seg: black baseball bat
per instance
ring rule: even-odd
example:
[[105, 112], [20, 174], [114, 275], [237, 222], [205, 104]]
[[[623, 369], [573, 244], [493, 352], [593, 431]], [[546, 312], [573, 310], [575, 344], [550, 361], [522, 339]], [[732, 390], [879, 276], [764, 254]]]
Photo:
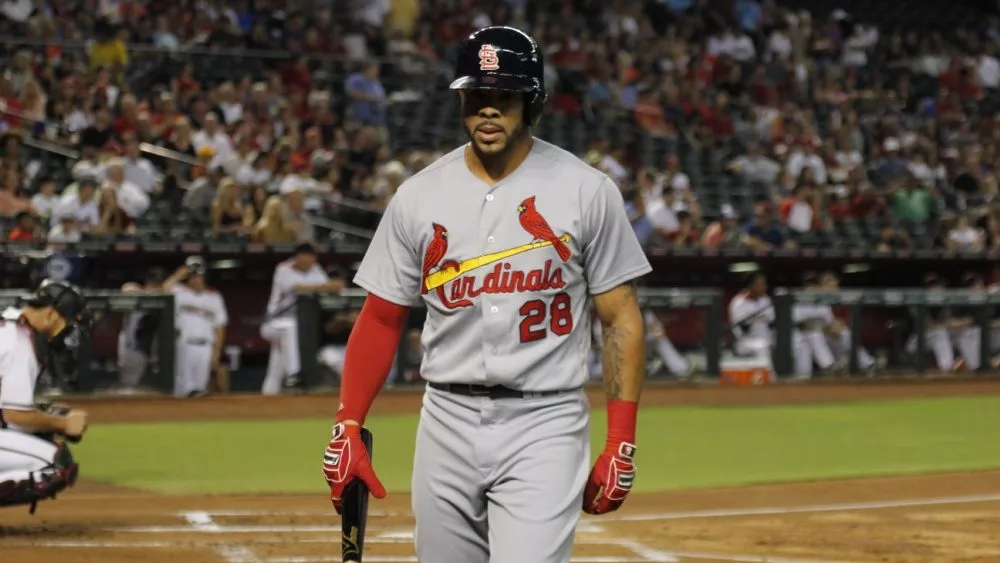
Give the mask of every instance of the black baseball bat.
[[[362, 563], [365, 533], [368, 513], [369, 491], [367, 486], [361, 479], [355, 478], [345, 489], [342, 507], [342, 562], [347, 563]], [[373, 454], [373, 438], [371, 432], [363, 426], [360, 430], [360, 435], [370, 460]]]

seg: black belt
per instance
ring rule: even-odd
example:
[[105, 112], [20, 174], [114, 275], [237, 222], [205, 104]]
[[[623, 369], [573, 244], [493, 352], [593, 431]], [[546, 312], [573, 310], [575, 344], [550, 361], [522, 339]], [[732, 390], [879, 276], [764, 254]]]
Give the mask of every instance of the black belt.
[[210, 343], [210, 339], [188, 339], [183, 341], [186, 344], [200, 346], [207, 345]]
[[491, 399], [520, 399], [539, 398], [563, 394], [576, 390], [572, 389], [539, 391], [522, 391], [499, 385], [490, 386], [478, 384], [452, 384], [429, 382], [429, 386], [437, 390], [467, 396], [479, 396]]

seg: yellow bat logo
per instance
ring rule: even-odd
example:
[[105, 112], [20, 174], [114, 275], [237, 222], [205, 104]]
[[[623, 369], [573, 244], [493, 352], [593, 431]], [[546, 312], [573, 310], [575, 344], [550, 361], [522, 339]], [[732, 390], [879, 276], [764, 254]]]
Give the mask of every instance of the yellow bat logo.
[[[465, 260], [459, 264], [458, 269], [441, 269], [427, 276], [425, 282], [426, 290], [431, 291], [472, 271], [518, 254], [553, 245], [550, 241], [537, 241], [527, 244]], [[567, 233], [558, 239], [567, 244], [571, 238]]]
[[361, 559], [361, 555], [357, 544], [358, 530], [357, 526], [351, 526], [348, 534], [342, 536], [342, 561], [345, 563], [355, 562]]

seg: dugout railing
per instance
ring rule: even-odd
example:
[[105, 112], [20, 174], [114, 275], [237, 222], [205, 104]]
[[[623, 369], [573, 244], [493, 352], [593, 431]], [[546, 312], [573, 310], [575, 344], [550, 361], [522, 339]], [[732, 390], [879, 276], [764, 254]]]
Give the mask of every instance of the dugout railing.
[[990, 371], [991, 331], [996, 308], [1000, 303], [1000, 293], [983, 290], [946, 289], [932, 290], [903, 288], [897, 289], [844, 289], [831, 291], [779, 288], [774, 291], [773, 301], [775, 310], [775, 344], [774, 363], [776, 373], [780, 376], [793, 375], [793, 339], [794, 335], [793, 308], [797, 305], [817, 305], [847, 308], [851, 332], [849, 370], [853, 374], [861, 373], [857, 352], [861, 344], [863, 311], [867, 308], [881, 308], [902, 309], [909, 325], [907, 333], [916, 338], [916, 350], [913, 367], [919, 375], [927, 372], [927, 338], [928, 308], [950, 308], [971, 312], [979, 329], [981, 361], [978, 369], [980, 373]]
[[[107, 313], [165, 312], [170, 314], [159, 314], [155, 341], [158, 369], [154, 371], [153, 379], [149, 380], [153, 387], [168, 394], [172, 392], [174, 384], [174, 369], [176, 350], [176, 332], [174, 314], [174, 298], [172, 294], [159, 292], [133, 292], [125, 293], [113, 291], [84, 291], [88, 308], [97, 323]], [[71, 379], [61, 383], [71, 383], [74, 392], [87, 393], [95, 390], [95, 380], [91, 371], [91, 359], [92, 349], [89, 332], [83, 330], [79, 335], [79, 339], [74, 364], [70, 366], [72, 373], [63, 374]], [[31, 297], [27, 292], [11, 290], [0, 290], [0, 309], [16, 306], [20, 298]], [[38, 351], [40, 358], [47, 353], [42, 342], [37, 343], [44, 348]]]
[[[723, 293], [714, 289], [689, 290], [685, 289], [641, 288], [637, 291], [641, 308], [688, 309], [701, 309], [705, 311], [704, 336], [705, 374], [718, 377], [720, 370], [720, 361], [723, 338]], [[367, 295], [367, 291], [352, 289], [337, 294], [329, 293], [303, 293], [299, 295], [297, 303], [299, 342], [303, 384], [308, 388], [319, 384], [319, 365], [317, 356], [320, 345], [321, 320], [324, 315], [340, 311], [360, 309]], [[396, 358], [398, 371], [403, 371], [403, 356], [397, 348]], [[421, 303], [413, 309], [424, 309]]]

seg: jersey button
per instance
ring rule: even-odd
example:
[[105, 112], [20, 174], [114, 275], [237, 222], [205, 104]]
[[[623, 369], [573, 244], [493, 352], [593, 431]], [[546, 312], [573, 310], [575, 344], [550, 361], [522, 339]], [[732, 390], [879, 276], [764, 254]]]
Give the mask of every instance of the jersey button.
[[495, 314], [498, 313], [499, 309], [498, 307], [494, 306], [492, 306], [490, 310], [491, 310], [491, 312]]
[[494, 198], [493, 194], [490, 194], [486, 195], [486, 200], [489, 201], [493, 201], [494, 199]]
[[489, 243], [491, 243], [495, 242], [495, 237], [491, 236], [489, 236], [487, 240], [488, 240]]

